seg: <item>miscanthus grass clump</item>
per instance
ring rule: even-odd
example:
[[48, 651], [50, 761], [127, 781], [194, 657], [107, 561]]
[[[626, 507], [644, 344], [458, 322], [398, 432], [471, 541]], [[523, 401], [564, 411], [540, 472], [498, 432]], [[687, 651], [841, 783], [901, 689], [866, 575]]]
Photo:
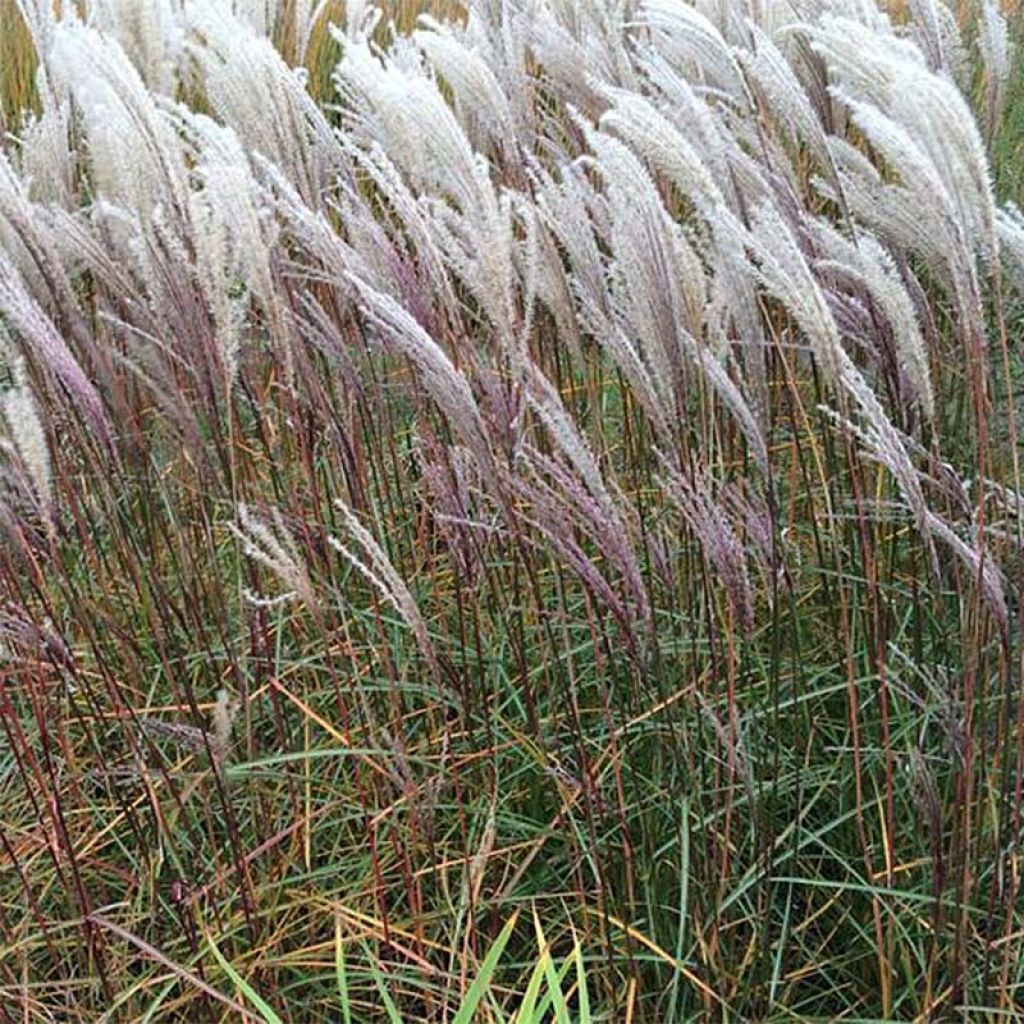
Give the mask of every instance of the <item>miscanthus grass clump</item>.
[[573, 1021], [1024, 1020], [1024, 702], [1021, 679], [1022, 492], [1017, 418], [1024, 280], [1018, 20], [999, 3], [682, 0], [470, 0], [466, 7], [221, 0], [0, 0], [0, 718], [0, 1021]]

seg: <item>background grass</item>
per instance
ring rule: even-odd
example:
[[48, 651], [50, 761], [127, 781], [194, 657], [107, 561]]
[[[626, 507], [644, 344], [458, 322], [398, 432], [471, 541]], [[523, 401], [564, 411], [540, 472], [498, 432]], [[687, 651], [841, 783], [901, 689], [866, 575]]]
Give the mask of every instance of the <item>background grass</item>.
[[[598, 352], [569, 353], [545, 322], [536, 327], [537, 358], [643, 523], [653, 624], [642, 645], [549, 550], [498, 530], [470, 532], [472, 573], [464, 572], [427, 504], [423, 450], [447, 429], [402, 362], [361, 346], [352, 353], [366, 391], [334, 395], [337, 366], [319, 353], [302, 370], [323, 386], [317, 401], [292, 400], [272, 352], [250, 353], [234, 400], [221, 418], [197, 401], [190, 418], [171, 416], [142, 385], [126, 385], [115, 468], [67, 412], [52, 417], [58, 535], [24, 533], [0, 551], [5, 660], [0, 698], [0, 1018], [9, 1021], [587, 1021], [1015, 1020], [1024, 1012], [1024, 910], [1019, 893], [1022, 732], [1017, 618], [1004, 633], [986, 613], [970, 574], [951, 564], [929, 580], [923, 546], [904, 521], [868, 515], [861, 506], [891, 486], [821, 411], [826, 389], [783, 344], [784, 316], [766, 310], [780, 337], [771, 354], [771, 523], [786, 569], [760, 581], [754, 626], [747, 637], [656, 481], [649, 431], [627, 387]], [[231, 529], [237, 502], [282, 509], [319, 601], [253, 605], [245, 589], [274, 596], [275, 580], [252, 564]], [[358, 507], [422, 607], [439, 666], [430, 667], [398, 614], [326, 541], [345, 532], [335, 498]], [[946, 455], [969, 476], [978, 438], [964, 369], [942, 323], [949, 361], [939, 369], [939, 427]], [[0, 94], [7, 129], [33, 104], [33, 53], [9, 2], [0, 2]], [[1024, 85], [1016, 72], [992, 157], [999, 195], [1019, 199], [1024, 172]], [[711, 423], [695, 391], [694, 428], [743, 499], [746, 452], [739, 439]], [[1010, 483], [1009, 382], [993, 371], [991, 476]], [[308, 48], [311, 94], [326, 102], [336, 48], [322, 30]], [[238, 703], [228, 754], [215, 749], [220, 691]], [[1011, 374], [1020, 373], [1019, 308], [1009, 306]], [[86, 302], [106, 284], [80, 278]], [[397, 19], [408, 26], [417, 8], [403, 2]]]

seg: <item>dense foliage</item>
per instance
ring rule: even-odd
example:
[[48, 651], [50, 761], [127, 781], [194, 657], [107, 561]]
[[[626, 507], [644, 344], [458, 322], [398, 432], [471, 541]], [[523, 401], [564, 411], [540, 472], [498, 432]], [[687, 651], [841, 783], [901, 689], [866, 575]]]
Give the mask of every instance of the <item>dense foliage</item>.
[[352, 3], [98, 0], [76, 13], [45, 0], [0, 0], [4, 124], [0, 182], [0, 1021], [605, 1021], [1010, 1020], [1024, 1018], [1024, 902], [1021, 895], [1024, 726], [1020, 656], [1022, 497], [1016, 422], [1024, 218], [1008, 200], [1024, 135], [1010, 17], [994, 3], [726, 0], [481, 0], [420, 16]]

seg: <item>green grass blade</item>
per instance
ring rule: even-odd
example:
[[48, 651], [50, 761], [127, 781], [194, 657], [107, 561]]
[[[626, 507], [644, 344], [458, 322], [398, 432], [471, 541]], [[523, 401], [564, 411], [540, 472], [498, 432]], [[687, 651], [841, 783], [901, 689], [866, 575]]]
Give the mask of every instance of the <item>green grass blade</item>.
[[221, 968], [237, 988], [252, 1004], [262, 1015], [268, 1024], [285, 1024], [273, 1009], [252, 987], [237, 971], [223, 955], [213, 940], [211, 936], [207, 935], [207, 942], [210, 949]]
[[340, 999], [343, 1024], [351, 1024], [351, 1018], [350, 1005], [348, 993], [347, 976], [344, 959], [344, 953], [342, 937], [341, 919], [336, 917], [335, 924], [335, 966], [336, 982]]
[[453, 1024], [471, 1024], [473, 1015], [488, 989], [501, 956], [515, 927], [518, 917], [517, 911], [505, 925], [481, 966], [479, 973], [472, 983], [462, 1006], [454, 1019]]
[[382, 1002], [387, 1013], [390, 1024], [402, 1024], [402, 1019], [397, 1007], [388, 989], [387, 984], [378, 966], [376, 957], [364, 942], [364, 948], [367, 955], [370, 970], [378, 990], [381, 996]]
[[554, 962], [549, 953], [546, 959], [544, 976], [548, 984], [544, 995], [533, 1016], [531, 1024], [549, 1024], [549, 1011], [553, 1009], [555, 1022], [564, 1020], [569, 1022], [568, 1010], [563, 991], [563, 985], [573, 961], [567, 958], [556, 971], [554, 966]]
[[545, 948], [540, 951], [540, 955], [534, 968], [519, 1010], [513, 1024], [534, 1024], [535, 1018], [535, 1009], [540, 990], [546, 976], [547, 964], [550, 958], [549, 951]]
[[571, 958], [574, 962], [576, 967], [578, 1011], [578, 1024], [591, 1024], [591, 1014], [589, 996], [587, 985], [586, 968], [583, 958], [581, 947], [577, 939]]
[[[562, 980], [569, 965], [569, 960], [564, 965], [560, 972], [556, 972], [552, 959], [549, 954], [545, 959], [545, 977], [556, 1024], [571, 1024], [567, 1006], [562, 988]], [[534, 908], [534, 924], [539, 948], [548, 949], [548, 944], [543, 931], [539, 917]]]

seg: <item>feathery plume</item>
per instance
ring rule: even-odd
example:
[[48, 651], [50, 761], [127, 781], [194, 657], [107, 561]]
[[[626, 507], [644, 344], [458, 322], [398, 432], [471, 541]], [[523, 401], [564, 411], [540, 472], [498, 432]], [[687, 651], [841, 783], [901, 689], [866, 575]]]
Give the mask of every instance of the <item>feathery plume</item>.
[[197, 186], [190, 194], [190, 213], [197, 281], [214, 321], [218, 348], [228, 390], [235, 378], [242, 333], [251, 296], [256, 298], [265, 315], [270, 338], [286, 349], [284, 363], [290, 365], [288, 318], [275, 277], [272, 253], [278, 241], [278, 225], [266, 207], [262, 193], [252, 173], [243, 146], [235, 132], [201, 115], [179, 110], [180, 124], [194, 154], [193, 178]]
[[22, 373], [15, 376], [21, 377], [16, 386], [5, 391], [0, 396], [0, 404], [10, 437], [31, 481], [36, 500], [45, 520], [49, 520], [52, 513], [53, 502], [50, 452], [45, 430], [35, 399]]
[[752, 83], [774, 115], [781, 129], [800, 135], [821, 162], [828, 164], [830, 160], [824, 129], [800, 81], [789, 63], [771, 38], [755, 24], [751, 23], [747, 26], [754, 49], [744, 47], [736, 48], [734, 54]]
[[186, 174], [180, 142], [170, 122], [162, 114], [137, 70], [115, 39], [73, 20], [63, 20], [54, 29], [50, 68], [56, 79], [55, 86], [69, 91], [82, 114], [94, 193], [137, 214], [144, 221], [160, 207], [165, 207], [165, 216], [179, 217], [186, 204]]
[[927, 529], [939, 539], [962, 561], [974, 580], [979, 584], [984, 599], [1005, 637], [1009, 629], [1009, 614], [1002, 575], [994, 561], [991, 552], [977, 548], [964, 540], [939, 516], [929, 510], [926, 515]]
[[473, 453], [480, 471], [492, 481], [497, 479], [498, 473], [484, 423], [469, 383], [438, 344], [393, 298], [377, 291], [350, 274], [347, 278], [356, 290], [361, 309], [368, 325], [387, 347], [409, 359], [417, 369], [428, 392], [467, 448]]
[[954, 11], [942, 0], [910, 0], [909, 7], [914, 38], [924, 54], [932, 72], [944, 72], [963, 89], [969, 70], [969, 61]]
[[435, 650], [426, 625], [418, 606], [409, 588], [373, 535], [362, 525], [351, 509], [340, 498], [334, 501], [343, 518], [344, 525], [348, 533], [365, 555], [368, 561], [364, 561], [350, 546], [334, 537], [328, 537], [329, 544], [340, 554], [391, 604], [412, 631], [423, 654], [435, 675], [439, 675], [439, 666]]
[[848, 394], [856, 403], [868, 421], [875, 451], [893, 474], [928, 548], [933, 567], [938, 570], [926, 523], [927, 507], [918, 477], [900, 436], [884, 411], [877, 397], [841, 344], [839, 331], [823, 292], [787, 226], [774, 208], [765, 205], [756, 210], [747, 236], [757, 262], [756, 271], [765, 288], [785, 306], [809, 341], [834, 387]]
[[217, 693], [212, 716], [212, 732], [210, 748], [216, 766], [221, 770], [226, 766], [231, 752], [233, 722], [240, 706], [239, 699], [232, 697], [227, 688], [220, 688]]
[[[833, 94], [854, 108], [858, 121], [874, 143], [880, 134], [887, 143], [886, 158], [901, 157], [910, 143], [929, 157], [930, 169], [915, 159], [916, 168], [938, 176], [967, 244], [989, 258], [995, 256], [994, 209], [988, 164], [981, 136], [966, 100], [950, 80], [929, 70], [919, 49], [912, 43], [872, 29], [849, 18], [825, 16], [816, 27], [807, 29], [812, 48], [824, 58], [834, 79]], [[916, 180], [900, 169], [905, 185], [914, 185]], [[872, 107], [893, 123], [884, 125]]]
[[32, 359], [40, 369], [59, 383], [64, 389], [73, 407], [102, 443], [112, 449], [112, 435], [101, 397], [75, 358], [64, 339], [49, 318], [29, 294], [16, 270], [0, 255], [0, 311], [7, 317], [8, 325], [20, 341], [22, 353]]
[[705, 475], [701, 474], [692, 479], [672, 467], [664, 457], [660, 456], [663, 469], [661, 483], [670, 498], [683, 515], [707, 560], [717, 573], [723, 585], [734, 615], [744, 634], [749, 636], [753, 630], [754, 620], [753, 596], [747, 570], [743, 546], [721, 509], [711, 497], [709, 481]]
[[464, 213], [477, 207], [479, 182], [477, 163], [467, 137], [435, 84], [421, 71], [417, 73], [375, 56], [365, 42], [353, 42], [346, 45], [344, 56], [335, 71], [335, 84], [345, 105], [344, 114], [351, 128], [367, 142], [374, 141], [395, 160], [417, 189], [450, 196]]
[[234, 18], [224, 4], [200, 0], [186, 0], [185, 22], [190, 34], [186, 47], [200, 74], [205, 93], [218, 118], [234, 130], [246, 148], [275, 163], [313, 209], [320, 208], [329, 173], [342, 161], [329, 121], [307, 93], [303, 71], [289, 68], [259, 25], [255, 29], [245, 23], [245, 16]]
[[[593, 574], [598, 572], [571, 534], [577, 530], [589, 538], [603, 559], [616, 568], [628, 589], [635, 617], [642, 621], [649, 621], [650, 605], [645, 584], [625, 520], [618, 507], [611, 504], [610, 494], [596, 495], [580, 485], [568, 466], [558, 460], [547, 457], [531, 446], [525, 446], [521, 463], [527, 469], [528, 479], [520, 481], [520, 493], [529, 500], [538, 520], [546, 523], [545, 532], [555, 549], [567, 557], [570, 564], [579, 570], [581, 557], [590, 564], [583, 567], [582, 580], [594, 582]], [[620, 607], [617, 599], [613, 607]]]
[[638, 14], [638, 23], [650, 29], [659, 41], [663, 54], [672, 58], [681, 71], [688, 66], [701, 72], [708, 78], [710, 84], [737, 98], [743, 97], [742, 77], [729, 46], [716, 26], [694, 6], [669, 0], [642, 0]]
[[[765, 290], [785, 306], [811, 344], [814, 353], [830, 380], [838, 384], [838, 353], [841, 349], [838, 330], [825, 298], [789, 228], [776, 208], [766, 203], [754, 210], [749, 230], [738, 228], [753, 253], [755, 272]], [[722, 211], [719, 218], [722, 229], [735, 232], [737, 227], [727, 211]]]
[[1011, 57], [1007, 23], [996, 0], [981, 0], [981, 5], [978, 43], [983, 62], [986, 81], [986, 133], [991, 144], [1005, 103], [1006, 92], [1011, 70]]
[[889, 324], [898, 356], [927, 419], [934, 419], [935, 403], [928, 354], [913, 304], [890, 255], [876, 238], [865, 233], [858, 234], [855, 242], [848, 240], [820, 220], [814, 223], [814, 231], [831, 253], [831, 260], [818, 260], [815, 267], [820, 271], [827, 269], [840, 277], [857, 281], [865, 288]]
[[[40, 95], [41, 112], [29, 115], [19, 131], [18, 165], [26, 196], [38, 203], [55, 203], [67, 208], [72, 208], [77, 187], [75, 154], [72, 149], [71, 106], [69, 98], [55, 93], [44, 73], [37, 74], [37, 89]], [[0, 153], [0, 165], [5, 160]]]
[[[288, 589], [276, 599], [282, 601], [297, 597], [309, 607], [315, 609], [317, 604], [313, 589], [301, 555], [294, 539], [289, 532], [279, 511], [275, 508], [271, 513], [272, 526], [257, 518], [246, 504], [240, 502], [237, 507], [238, 524], [228, 523], [228, 528], [241, 543], [243, 552], [254, 561], [264, 566]], [[265, 603], [261, 597], [254, 603]]]
[[494, 72], [480, 55], [457, 36], [454, 29], [427, 15], [421, 15], [419, 19], [420, 28], [412, 37], [440, 76], [451, 88], [455, 98], [456, 108], [471, 139], [475, 138], [484, 143], [488, 142], [507, 145], [515, 136], [513, 118], [508, 100]]
[[173, 0], [93, 0], [90, 9], [91, 24], [116, 39], [137, 69], [147, 87], [154, 92], [171, 95], [176, 85], [177, 68], [184, 46], [184, 33], [179, 13]]
[[602, 129], [613, 133], [628, 143], [658, 170], [668, 176], [678, 188], [703, 211], [724, 202], [722, 194], [702, 156], [675, 125], [646, 98], [634, 92], [605, 86], [600, 91], [613, 104], [598, 120]]

